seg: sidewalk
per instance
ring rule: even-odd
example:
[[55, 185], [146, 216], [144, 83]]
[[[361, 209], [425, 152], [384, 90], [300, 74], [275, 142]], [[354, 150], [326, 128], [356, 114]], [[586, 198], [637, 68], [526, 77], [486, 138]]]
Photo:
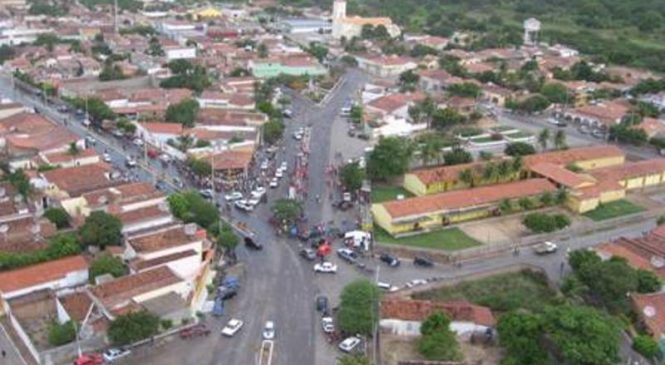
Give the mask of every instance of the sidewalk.
[[0, 364], [5, 365], [27, 365], [20, 356], [17, 350], [5, 329], [3, 324], [0, 324], [0, 350], [3, 350], [7, 353], [5, 358], [0, 357]]

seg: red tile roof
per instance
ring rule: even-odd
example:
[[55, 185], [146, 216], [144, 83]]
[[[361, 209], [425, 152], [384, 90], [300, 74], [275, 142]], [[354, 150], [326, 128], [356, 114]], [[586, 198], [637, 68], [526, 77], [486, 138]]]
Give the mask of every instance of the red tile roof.
[[147, 252], [151, 252], [188, 244], [198, 240], [195, 236], [186, 234], [183, 225], [168, 227], [168, 228], [129, 238], [128, 242], [134, 249], [137, 253]]
[[71, 256], [60, 259], [46, 262], [2, 273], [0, 273], [0, 292], [6, 293], [39, 285], [62, 279], [69, 274], [75, 272], [88, 270], [88, 262], [81, 256]]
[[381, 318], [390, 319], [395, 319], [409, 321], [423, 321], [432, 314], [436, 312], [442, 312], [447, 315], [453, 321], [458, 321], [471, 322], [480, 325], [492, 327], [496, 324], [496, 320], [489, 308], [477, 305], [464, 301], [456, 301], [440, 302], [425, 300], [417, 300], [389, 298], [381, 301], [380, 310]]
[[631, 297], [636, 308], [637, 315], [640, 316], [651, 334], [656, 340], [660, 341], [663, 334], [665, 334], [665, 293], [661, 292], [662, 293], [644, 294], [632, 294]]
[[380, 97], [368, 103], [369, 107], [380, 110], [387, 113], [391, 113], [413, 102], [424, 99], [425, 95], [421, 93], [407, 94], [395, 93], [397, 94], [391, 94]]
[[246, 169], [249, 165], [252, 160], [253, 156], [253, 152], [249, 151], [226, 151], [215, 154], [209, 158], [211, 160], [213, 169], [218, 170], [227, 170]]
[[89, 290], [95, 297], [99, 298], [108, 309], [112, 309], [117, 306], [125, 303], [134, 297], [172, 285], [182, 281], [179, 277], [174, 274], [172, 270], [165, 266], [162, 266], [155, 269], [146, 271], [136, 274], [124, 276], [98, 285]]
[[592, 176], [599, 180], [609, 181], [613, 181], [617, 182], [623, 180], [665, 173], [665, 159], [661, 158], [653, 159], [627, 163], [619, 166], [613, 166], [592, 170], [590, 172]]
[[61, 168], [48, 171], [42, 173], [45, 179], [50, 183], [55, 185], [62, 191], [68, 192], [70, 196], [77, 196], [98, 189], [117, 185], [117, 182], [111, 180], [108, 176], [112, 169], [111, 166], [105, 163], [92, 164], [66, 168]]
[[484, 162], [473, 162], [469, 163], [449, 166], [440, 166], [429, 168], [425, 168], [414, 170], [408, 173], [416, 176], [423, 184], [428, 185], [439, 182], [449, 182], [458, 181], [460, 172], [470, 168], [472, 169], [478, 166], [482, 166]]
[[152, 133], [161, 134], [167, 134], [178, 135], [182, 134], [183, 128], [182, 124], [178, 123], [156, 122], [144, 122], [139, 125], [147, 130]]
[[546, 192], [556, 192], [556, 187], [546, 179], [530, 179], [515, 182], [458, 191], [451, 191], [433, 195], [410, 198], [381, 203], [393, 219], [407, 218], [440, 212], [454, 211], [459, 209], [487, 205], [498, 202], [504, 199], [512, 199], [537, 195]]
[[530, 170], [561, 185], [571, 188], [576, 188], [595, 183], [593, 179], [581, 174], [573, 172], [564, 167], [550, 163], [545, 162], [536, 164], [530, 166]]
[[68, 315], [74, 320], [78, 322], [83, 321], [89, 310], [92, 303], [92, 300], [86, 292], [75, 292], [70, 294], [65, 295], [58, 298]]
[[170, 262], [189, 257], [197, 255], [197, 252], [193, 250], [188, 250], [186, 251], [178, 252], [153, 259], [149, 260], [143, 260], [137, 259], [130, 262], [128, 265], [136, 271], [142, 271], [149, 268], [153, 268]]
[[595, 146], [575, 148], [564, 150], [548, 152], [525, 156], [524, 159], [525, 165], [528, 167], [536, 164], [545, 162], [560, 165], [566, 165], [571, 163], [606, 158], [624, 156], [624, 152], [618, 147], [611, 145], [601, 145], [599, 146]]

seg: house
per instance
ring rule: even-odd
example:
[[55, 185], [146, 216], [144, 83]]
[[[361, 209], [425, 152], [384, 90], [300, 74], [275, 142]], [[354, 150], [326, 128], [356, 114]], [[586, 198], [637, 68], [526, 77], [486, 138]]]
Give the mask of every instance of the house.
[[415, 197], [375, 204], [372, 204], [371, 210], [376, 224], [392, 235], [414, 232], [442, 227], [453, 223], [490, 216], [495, 214], [498, 204], [502, 201], [536, 197], [546, 193], [552, 193], [556, 191], [555, 185], [545, 179], [529, 179], [520, 181], [462, 190], [450, 191], [431, 195]]
[[252, 151], [240, 150], [228, 150], [217, 153], [214, 153], [207, 157], [216, 175], [220, 177], [226, 183], [235, 183], [242, 179], [246, 178], [249, 167], [253, 160], [254, 152]]
[[419, 66], [415, 61], [409, 58], [395, 55], [389, 56], [379, 55], [381, 56], [371, 56], [356, 55], [355, 57], [358, 63], [358, 68], [368, 72], [373, 76], [379, 77], [390, 78], [396, 77], [406, 71], [415, 69]]
[[482, 98], [487, 101], [491, 102], [493, 104], [501, 107], [505, 106], [505, 102], [510, 99], [516, 97], [515, 92], [509, 89], [490, 83], [489, 83], [482, 86]]
[[371, 114], [376, 114], [382, 117], [393, 116], [391, 117], [402, 119], [409, 119], [408, 109], [417, 102], [425, 99], [425, 95], [421, 93], [404, 94], [400, 93], [391, 93], [373, 100], [367, 104], [365, 106], [366, 111]]
[[462, 171], [469, 169], [473, 170], [482, 167], [485, 163], [479, 162], [447, 166], [440, 166], [428, 168], [424, 168], [413, 170], [405, 174], [404, 178], [403, 187], [410, 192], [417, 196], [434, 194], [465, 187], [468, 187], [468, 185], [460, 181], [460, 175]]
[[318, 76], [327, 74], [327, 70], [311, 57], [290, 57], [286, 56], [269, 59], [253, 59], [248, 62], [248, 67], [254, 77], [262, 79], [275, 77], [281, 74], [295, 76]]
[[346, 0], [336, 0], [333, 2], [332, 17], [332, 36], [336, 39], [350, 39], [361, 35], [363, 26], [370, 25], [373, 27], [383, 26], [390, 37], [397, 37], [401, 32], [398, 26], [394, 24], [391, 19], [386, 17], [372, 18], [367, 18], [356, 16], [349, 17], [346, 13]]
[[206, 238], [205, 231], [193, 224], [176, 224], [142, 233], [136, 233], [127, 238], [125, 249], [123, 257], [129, 261], [132, 272], [140, 272], [164, 265], [168, 267], [180, 277], [192, 279], [198, 274], [201, 268], [204, 251], [210, 249], [211, 244]]
[[665, 112], [665, 91], [660, 91], [662, 92], [644, 95], [638, 98], [640, 99], [638, 100], [648, 103], [652, 104], [658, 108], [661, 112]]
[[173, 46], [163, 47], [167, 61], [171, 61], [179, 59], [194, 59], [197, 55], [197, 51], [196, 47], [187, 47]]
[[136, 132], [136, 136], [141, 139], [146, 143], [161, 149], [163, 149], [169, 140], [174, 140], [183, 135], [184, 130], [183, 125], [179, 123], [159, 122], [143, 122], [134, 124], [137, 126]]
[[255, 106], [255, 102], [253, 97], [249, 95], [237, 93], [226, 93], [206, 90], [201, 93], [197, 100], [201, 108], [220, 108], [225, 109], [248, 110], [254, 110]]
[[93, 148], [87, 148], [74, 153], [67, 151], [60, 151], [48, 153], [40, 153], [34, 160], [34, 166], [57, 166], [65, 168], [100, 163], [101, 161], [100, 157]]
[[634, 308], [634, 312], [644, 328], [657, 342], [662, 352], [663, 346], [665, 346], [665, 292], [658, 292], [660, 293], [644, 294], [631, 293], [632, 304]]
[[111, 212], [121, 212], [135, 210], [141, 208], [154, 206], [165, 202], [166, 196], [155, 188], [151, 183], [145, 182], [120, 184], [91, 191], [78, 196], [60, 200], [61, 207], [66, 210], [71, 217], [85, 217], [89, 216], [91, 212], [101, 210]]
[[665, 121], [660, 119], [645, 117], [639, 124], [634, 127], [636, 128], [644, 130], [646, 134], [649, 139], [658, 136], [662, 136], [665, 132]]
[[433, 93], [445, 91], [450, 85], [463, 83], [465, 80], [456, 76], [451, 75], [447, 71], [440, 69], [433, 70], [424, 70], [419, 72], [419, 86], [421, 90], [428, 92], [433, 92]]
[[46, 153], [67, 151], [71, 143], [75, 143], [81, 150], [85, 148], [83, 139], [67, 129], [50, 121], [38, 114], [34, 114], [25, 112], [21, 112], [0, 120], [0, 146], [3, 146], [4, 152], [11, 157], [28, 159], [38, 154], [39, 152]]
[[562, 112], [563, 117], [569, 121], [594, 128], [608, 128], [621, 122], [622, 118], [630, 112], [630, 105], [627, 103], [619, 101], [609, 101], [611, 102], [601, 103], [594, 105], [588, 105]]
[[595, 247], [594, 250], [602, 259], [606, 260], [616, 256], [625, 259], [629, 265], [636, 269], [651, 271], [662, 279], [665, 279], [665, 230], [662, 225], [650, 232], [646, 233], [640, 237], [634, 238], [620, 237]]
[[6, 300], [44, 289], [59, 290], [86, 284], [88, 280], [88, 263], [83, 256], [70, 256], [63, 258], [0, 273], [0, 296], [2, 300]]
[[43, 190], [46, 195], [56, 200], [75, 197], [98, 189], [110, 187], [118, 184], [119, 182], [112, 180], [110, 176], [112, 170], [111, 166], [105, 163], [98, 163], [65, 168], [60, 168], [39, 173], [39, 177], [36, 181], [36, 185]]
[[191, 284], [177, 276], [168, 266], [161, 266], [150, 270], [113, 279], [89, 288], [89, 292], [95, 301], [100, 304], [106, 317], [112, 320], [118, 315], [130, 311], [143, 309], [142, 304], [159, 297], [173, 293], [172, 299], [181, 305], [187, 307], [186, 299], [191, 292]]
[[380, 317], [379, 326], [383, 331], [402, 336], [419, 336], [422, 322], [434, 313], [440, 312], [447, 315], [450, 319], [450, 329], [458, 335], [470, 334], [479, 332], [484, 334], [488, 330], [492, 330], [496, 325], [496, 319], [489, 308], [473, 304], [466, 301], [449, 301], [441, 302], [437, 301], [394, 298], [389, 297], [382, 300], [380, 304]]

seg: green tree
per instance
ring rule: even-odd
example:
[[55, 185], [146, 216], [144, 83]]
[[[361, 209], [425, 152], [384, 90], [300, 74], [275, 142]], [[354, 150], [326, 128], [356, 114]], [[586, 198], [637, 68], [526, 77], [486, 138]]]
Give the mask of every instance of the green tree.
[[68, 214], [64, 209], [51, 207], [45, 210], [44, 215], [50, 222], [56, 225], [57, 229], [60, 229], [68, 227], [70, 218]]
[[560, 214], [555, 214], [551, 215], [543, 213], [530, 213], [524, 217], [522, 223], [530, 230], [535, 233], [549, 233], [564, 228], [570, 224], [570, 220], [567, 216]]
[[175, 104], [169, 105], [166, 111], [165, 117], [166, 121], [170, 122], [179, 123], [186, 127], [190, 128], [194, 126], [199, 109], [199, 105], [197, 101], [193, 99], [189, 98]]
[[222, 247], [230, 251], [233, 251], [239, 242], [239, 238], [235, 233], [232, 227], [227, 223], [223, 223], [221, 227], [220, 231], [217, 237], [217, 244]]
[[554, 200], [553, 194], [549, 192], [545, 192], [540, 196], [540, 200], [541, 204], [545, 206], [549, 206], [553, 204]]
[[540, 91], [540, 93], [552, 103], [563, 104], [567, 104], [570, 100], [567, 89], [565, 85], [557, 82], [558, 83], [550, 83], [544, 84]]
[[260, 59], [261, 58], [267, 58], [269, 54], [268, 48], [267, 47], [264, 43], [260, 43], [257, 48], [257, 53]]
[[557, 150], [566, 149], [567, 147], [566, 139], [566, 135], [564, 131], [562, 130], [557, 130], [553, 138], [553, 142], [554, 146]]
[[272, 209], [273, 214], [276, 219], [280, 221], [293, 222], [302, 215], [303, 209], [302, 205], [299, 201], [291, 199], [279, 199], [273, 204]]
[[361, 168], [357, 162], [349, 163], [344, 165], [340, 171], [340, 176], [342, 183], [348, 191], [354, 191], [360, 189], [365, 178], [365, 171]]
[[91, 282], [94, 282], [95, 278], [101, 275], [108, 274], [112, 275], [114, 277], [121, 277], [127, 273], [127, 269], [122, 259], [118, 257], [106, 254], [100, 256], [93, 261], [90, 265], [89, 270], [89, 278]]
[[530, 144], [522, 142], [514, 142], [507, 145], [504, 151], [505, 154], [513, 157], [518, 156], [522, 156], [529, 155], [537, 153], [536, 152], [535, 148]]
[[408, 170], [414, 148], [410, 141], [404, 138], [398, 137], [381, 138], [369, 155], [367, 162], [367, 173], [369, 177], [375, 180], [385, 180], [399, 176], [403, 174]]
[[195, 174], [201, 177], [207, 177], [211, 175], [212, 171], [212, 167], [209, 161], [203, 159], [199, 159], [192, 157], [187, 159], [186, 163], [192, 171]]
[[81, 244], [85, 246], [97, 246], [102, 249], [109, 245], [120, 245], [122, 242], [122, 222], [115, 216], [102, 211], [93, 211], [85, 220], [84, 224], [79, 228], [78, 232]]
[[635, 337], [632, 345], [633, 349], [648, 359], [657, 359], [660, 355], [660, 349], [657, 341], [650, 336], [646, 335], [639, 335]]
[[28, 177], [23, 170], [24, 169], [18, 169], [8, 175], [8, 180], [12, 186], [16, 189], [21, 196], [25, 199], [31, 194], [32, 188]]
[[435, 312], [423, 321], [421, 328], [421, 337], [418, 343], [418, 349], [421, 354], [429, 360], [446, 361], [459, 361], [462, 357], [454, 333], [449, 329], [450, 322], [449, 318], [441, 312]]
[[71, 142], [69, 145], [68, 150], [68, 154], [75, 156], [79, 154], [80, 152], [78, 145], [74, 142]]
[[0, 65], [4, 63], [5, 61], [13, 59], [15, 56], [15, 49], [9, 45], [3, 44], [0, 48]]
[[264, 123], [263, 130], [263, 134], [264, 138], [267, 143], [272, 144], [276, 143], [280, 138], [281, 140], [285, 127], [282, 121], [276, 120], [271, 120], [265, 124]]
[[376, 311], [380, 294], [378, 288], [373, 283], [366, 279], [356, 279], [344, 287], [341, 294], [341, 298], [338, 315], [339, 328], [345, 333], [362, 334], [367, 335], [371, 334], [374, 327], [378, 320], [378, 314]]
[[399, 75], [399, 83], [401, 91], [414, 91], [418, 83], [419, 79], [419, 75], [412, 70], [407, 70]]
[[446, 165], [456, 165], [460, 164], [469, 163], [473, 161], [472, 155], [467, 151], [461, 148], [457, 147], [446, 153], [444, 153], [443, 158]]
[[52, 347], [61, 346], [71, 342], [75, 340], [76, 336], [76, 326], [74, 322], [70, 321], [60, 324], [54, 321], [49, 324], [48, 329], [48, 342]]
[[197, 223], [200, 227], [209, 228], [214, 224], [219, 221], [219, 213], [215, 205], [207, 201], [196, 191], [186, 191], [173, 194], [168, 197], [168, 201], [171, 212], [174, 216], [188, 223]]
[[614, 319], [592, 308], [579, 306], [564, 305], [547, 308], [544, 313], [543, 320], [546, 336], [565, 360], [564, 364], [579, 365], [593, 364], [598, 365], [612, 365], [617, 364], [620, 334], [620, 329]]
[[547, 150], [547, 148], [549, 141], [550, 137], [550, 133], [549, 129], [545, 128], [543, 129], [542, 129], [538, 136], [538, 142], [540, 145], [543, 151]]
[[189, 73], [193, 70], [194, 66], [191, 62], [185, 59], [177, 59], [169, 62], [167, 66], [172, 73], [180, 75]]
[[118, 346], [125, 345], [139, 341], [148, 338], [157, 334], [160, 326], [160, 319], [156, 316], [145, 311], [133, 312], [118, 316], [110, 323], [107, 334], [112, 344]]
[[660, 291], [662, 287], [662, 283], [660, 279], [657, 275], [650, 271], [641, 269], [638, 269], [636, 275], [637, 273], [637, 293], [652, 293]]
[[454, 109], [450, 108], [443, 109], [437, 109], [432, 115], [432, 127], [439, 129], [444, 129], [458, 125], [464, 123], [466, 120], [466, 118]]
[[454, 96], [466, 97], [471, 98], [476, 98], [480, 96], [482, 91], [481, 87], [476, 83], [468, 82], [459, 83], [450, 85], [448, 89], [448, 93]]
[[540, 344], [540, 339], [543, 334], [543, 324], [540, 316], [528, 313], [513, 312], [502, 315], [499, 319], [497, 326], [501, 345], [506, 351], [506, 355], [502, 363], [506, 365], [533, 365], [548, 364], [548, 355], [547, 350]]
[[118, 65], [109, 64], [105, 64], [102, 70], [99, 75], [99, 80], [104, 81], [121, 80], [126, 78], [123, 72], [121, 67]]
[[356, 124], [361, 124], [359, 123], [363, 122], [364, 116], [364, 111], [362, 106], [358, 105], [353, 105], [351, 108], [349, 117], [352, 122]]

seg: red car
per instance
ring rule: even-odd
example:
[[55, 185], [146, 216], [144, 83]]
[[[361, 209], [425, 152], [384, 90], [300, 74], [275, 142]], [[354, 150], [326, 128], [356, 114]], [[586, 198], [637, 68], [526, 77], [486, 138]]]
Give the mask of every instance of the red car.
[[183, 329], [179, 332], [180, 337], [183, 339], [187, 339], [202, 336], [208, 336], [211, 332], [209, 328], [204, 324], [199, 324], [197, 325]]

